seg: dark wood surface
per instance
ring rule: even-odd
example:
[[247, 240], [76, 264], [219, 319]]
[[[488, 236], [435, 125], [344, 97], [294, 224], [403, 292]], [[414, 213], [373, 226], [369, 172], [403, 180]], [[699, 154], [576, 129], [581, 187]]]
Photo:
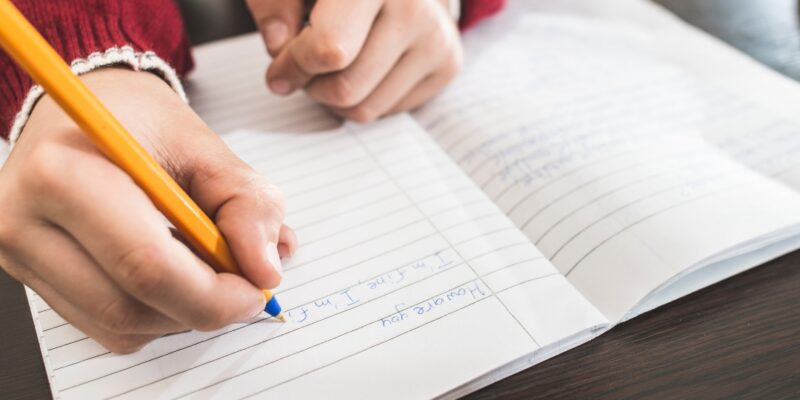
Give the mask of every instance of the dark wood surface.
[[7, 275], [4, 271], [0, 271], [0, 399], [37, 399], [48, 398], [50, 394], [49, 387], [30, 311], [23, 287]]
[[800, 252], [796, 252], [676, 301], [618, 326], [595, 340], [470, 395], [469, 399], [593, 399], [597, 398], [718, 399], [745, 398], [761, 399], [800, 398], [800, 311]]
[[[583, 399], [606, 398], [703, 398], [800, 398], [800, 251], [787, 256], [698, 292], [621, 325], [591, 342], [472, 394], [470, 399], [511, 398]], [[718, 36], [788, 76], [800, 80], [800, 33], [796, 0], [657, 0], [686, 20]], [[22, 287], [0, 272], [0, 399], [49, 399], [49, 390], [32, 323]], [[193, 18], [199, 22], [188, 27], [198, 41], [210, 40], [201, 14]]]

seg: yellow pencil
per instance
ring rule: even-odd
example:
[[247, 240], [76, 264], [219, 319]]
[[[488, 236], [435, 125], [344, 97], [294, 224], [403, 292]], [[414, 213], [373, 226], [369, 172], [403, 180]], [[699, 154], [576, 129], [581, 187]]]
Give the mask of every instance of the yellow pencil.
[[[210, 265], [220, 272], [241, 273], [224, 238], [213, 222], [137, 141], [70, 69], [67, 64], [9, 0], [0, 0], [0, 45], [60, 106], [92, 140], [102, 153], [130, 176], [154, 203], [159, 210], [166, 216]], [[285, 322], [280, 306], [270, 291], [265, 289], [263, 293], [267, 301], [266, 312]]]

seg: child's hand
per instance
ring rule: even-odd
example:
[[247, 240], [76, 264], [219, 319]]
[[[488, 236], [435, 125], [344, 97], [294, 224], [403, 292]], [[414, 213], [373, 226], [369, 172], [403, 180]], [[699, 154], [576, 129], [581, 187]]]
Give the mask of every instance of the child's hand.
[[283, 255], [294, 252], [295, 234], [282, 224], [282, 204], [279, 192], [229, 151], [223, 143], [165, 83], [150, 73], [108, 68], [89, 73], [83, 79], [131, 132], [143, 143], [214, 220], [228, 240], [241, 267], [249, 280], [229, 274], [217, 274], [172, 235], [160, 213], [126, 174], [101, 155], [87, 138], [48, 96], [40, 100], [0, 175], [0, 264], [7, 272], [39, 293], [61, 316], [114, 352], [125, 353], [135, 351], [159, 335], [188, 329], [213, 330], [254, 316], [263, 310], [264, 300], [256, 286], [272, 288], [280, 282], [277, 261], [271, 258], [267, 244], [280, 242]]
[[309, 25], [303, 28], [304, 0], [247, 0], [248, 4], [263, 35], [269, 52], [275, 58], [267, 73], [268, 84], [272, 91], [282, 95], [303, 87], [311, 97], [327, 105], [339, 115], [361, 122], [370, 121], [387, 114], [409, 110], [419, 106], [439, 92], [457, 73], [461, 65], [462, 51], [457, 28], [442, 0], [355, 0], [351, 1], [317, 0], [310, 11]]

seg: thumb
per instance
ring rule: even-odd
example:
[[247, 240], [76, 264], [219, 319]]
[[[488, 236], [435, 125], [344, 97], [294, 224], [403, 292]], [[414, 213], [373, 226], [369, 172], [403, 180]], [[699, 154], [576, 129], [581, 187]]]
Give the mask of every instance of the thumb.
[[181, 166], [181, 173], [190, 195], [207, 214], [213, 219], [228, 243], [239, 267], [246, 278], [259, 288], [274, 288], [280, 283], [282, 272], [280, 253], [285, 255], [294, 251], [296, 240], [291, 229], [283, 226], [284, 210], [282, 195], [278, 189], [237, 157], [220, 141], [216, 143], [202, 145], [203, 149], [188, 149], [184, 147], [180, 153], [193, 152], [195, 157], [180, 157], [190, 162]]
[[270, 55], [274, 57], [282, 50], [285, 44], [301, 30], [306, 9], [304, 0], [247, 0], [247, 4], [260, 31]]

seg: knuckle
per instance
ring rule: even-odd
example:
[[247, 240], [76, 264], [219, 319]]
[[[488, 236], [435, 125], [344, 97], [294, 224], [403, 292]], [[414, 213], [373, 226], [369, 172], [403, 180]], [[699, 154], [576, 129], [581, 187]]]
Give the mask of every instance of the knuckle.
[[249, 191], [249, 193], [257, 194], [256, 202], [259, 206], [264, 207], [271, 213], [282, 219], [285, 214], [285, 196], [280, 188], [260, 177], [253, 181], [254, 189]]
[[103, 328], [112, 332], [121, 333], [132, 333], [137, 331], [142, 321], [141, 310], [122, 299], [117, 298], [105, 305], [102, 309], [99, 316], [98, 321]]
[[66, 160], [61, 152], [48, 145], [41, 145], [32, 150], [30, 155], [26, 158], [26, 166], [24, 170], [22, 180], [25, 191], [36, 195], [49, 196], [57, 194], [68, 192], [70, 179], [64, 178], [71, 175], [70, 170], [75, 168], [72, 164]]
[[438, 54], [447, 57], [460, 49], [460, 38], [454, 28], [449, 26], [437, 25], [432, 28], [425, 36], [422, 45], [423, 50], [431, 52], [431, 54]]
[[448, 49], [451, 47], [448, 36], [444, 30], [436, 28], [432, 31], [426, 36], [425, 47], [431, 50], [435, 49], [439, 49], [440, 53], [445, 53], [440, 50], [443, 49]]
[[344, 73], [339, 73], [330, 77], [327, 94], [330, 102], [333, 106], [345, 108], [351, 107], [357, 104], [359, 99], [355, 92], [354, 87], [350, 79]]
[[427, 23], [434, 20], [431, 6], [432, 2], [424, 0], [408, 0], [403, 2], [403, 8], [406, 13], [406, 18], [411, 21], [415, 21], [418, 23]]
[[284, 203], [285, 196], [282, 190], [278, 186], [274, 184], [269, 182], [262, 178], [260, 178], [261, 184], [264, 192], [268, 199], [273, 203], [282, 208]]
[[348, 111], [348, 118], [355, 122], [362, 123], [367, 123], [376, 120], [378, 116], [372, 108], [368, 106], [364, 105], [359, 105], [355, 107]]
[[432, 2], [425, 0], [401, 0], [403, 1], [388, 2], [387, 7], [388, 11], [392, 13], [397, 18], [399, 18], [404, 21], [415, 21], [417, 24], [425, 21], [418, 18], [425, 17], [426, 13], [429, 9], [427, 4]]
[[168, 263], [168, 254], [156, 245], [143, 245], [130, 250], [121, 256], [115, 266], [121, 281], [125, 283], [133, 293], [143, 297], [148, 297], [156, 293], [162, 289], [163, 285], [163, 280], [162, 275], [159, 270], [159, 266], [164, 265]]
[[123, 335], [111, 335], [110, 337], [104, 340], [99, 340], [103, 346], [113, 353], [122, 355], [135, 353], [141, 349], [152, 340], [139, 336]]
[[316, 43], [311, 50], [311, 55], [321, 67], [328, 71], [332, 71], [341, 70], [350, 64], [350, 56], [339, 40], [335, 35], [326, 34]]
[[442, 67], [442, 73], [444, 77], [448, 82], [460, 73], [463, 64], [463, 60], [460, 52], [457, 51], [446, 59]]

